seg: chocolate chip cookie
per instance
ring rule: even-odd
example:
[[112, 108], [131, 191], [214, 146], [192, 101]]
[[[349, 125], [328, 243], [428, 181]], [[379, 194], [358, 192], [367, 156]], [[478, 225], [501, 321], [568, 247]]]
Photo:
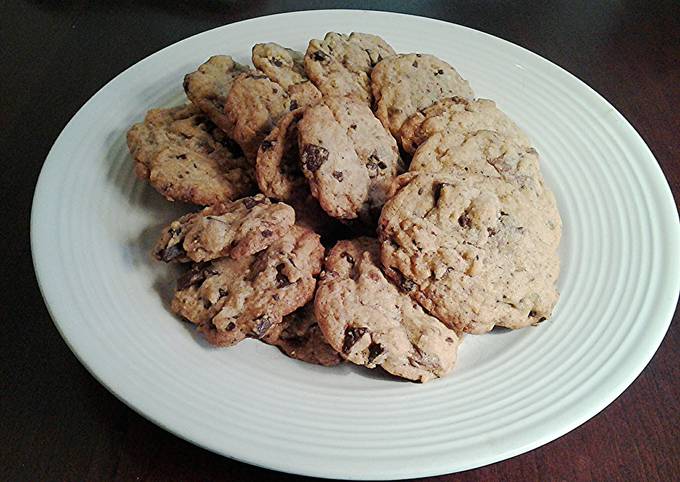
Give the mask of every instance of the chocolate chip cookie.
[[322, 40], [312, 39], [309, 44], [304, 59], [304, 64], [307, 74], [312, 81], [325, 96], [350, 96], [371, 106], [372, 98], [370, 79], [371, 71], [375, 65], [383, 59], [395, 55], [394, 49], [378, 36], [361, 33], [353, 33], [349, 36], [329, 31]]
[[429, 312], [459, 332], [483, 333], [497, 325], [515, 329], [536, 324], [549, 317], [558, 299], [555, 283], [559, 272], [558, 246], [561, 232], [561, 221], [551, 192], [540, 183], [540, 189], [524, 189], [503, 179], [476, 175], [442, 174], [410, 173], [401, 176], [395, 183], [396, 194], [385, 204], [380, 220], [381, 259], [386, 273], [404, 292], [409, 294]]
[[225, 106], [225, 113], [233, 128], [229, 133], [234, 140], [240, 145], [247, 159], [255, 161], [260, 144], [274, 127], [282, 116], [296, 109], [314, 103], [320, 98], [320, 94], [315, 88], [312, 90], [305, 88], [303, 84], [293, 85], [288, 91], [261, 72], [252, 71], [240, 75], [234, 82], [227, 98]]
[[205, 263], [197, 263], [177, 281], [177, 290], [171, 304], [172, 310], [198, 326], [209, 342], [216, 345], [227, 346], [237, 343], [247, 336], [261, 338], [267, 334], [271, 327], [281, 322], [284, 316], [303, 306], [312, 299], [316, 283], [315, 277], [320, 271], [324, 251], [317, 235], [308, 229], [294, 225], [285, 235], [258, 253], [237, 258], [225, 257]]
[[309, 182], [312, 194], [318, 199], [321, 206], [330, 216], [341, 219], [359, 219], [369, 220], [376, 216], [386, 199], [388, 189], [394, 177], [401, 171], [402, 167], [396, 142], [375, 117], [367, 105], [346, 97], [325, 97], [322, 102], [307, 108], [298, 124], [300, 159], [303, 172]]
[[284, 89], [288, 89], [293, 85], [299, 84], [308, 81], [304, 68], [304, 54], [295, 50], [287, 48], [275, 43], [271, 42], [269, 43], [259, 43], [253, 46], [252, 53], [252, 61], [257, 70], [261, 71], [271, 80], [281, 85]]
[[228, 203], [222, 203], [208, 207], [199, 212], [185, 215], [164, 228], [161, 236], [154, 249], [154, 257], [165, 262], [176, 261], [184, 262], [193, 261], [198, 262], [207, 261], [225, 256], [236, 258], [253, 254], [263, 250], [288, 232], [295, 222], [295, 213], [292, 207], [282, 203], [273, 203], [261, 194]]
[[412, 115], [430, 106], [437, 101], [446, 97], [457, 96], [464, 98], [472, 98], [474, 94], [467, 81], [462, 78], [452, 66], [432, 55], [422, 54], [402, 54], [385, 59], [376, 65], [371, 74], [371, 83], [376, 109], [376, 115], [396, 138], [404, 122]]
[[377, 240], [365, 237], [340, 242], [331, 250], [325, 261], [325, 271], [321, 277], [315, 298], [315, 312], [319, 325], [330, 345], [353, 363], [371, 368], [380, 366], [390, 373], [410, 380], [424, 382], [444, 375], [452, 369], [457, 356], [458, 338], [455, 332], [427, 313], [406, 294], [399, 291], [381, 272]]
[[284, 317], [282, 323], [274, 326], [263, 339], [266, 343], [276, 346], [285, 354], [292, 358], [314, 364], [325, 366], [335, 366], [343, 361], [343, 357], [329, 345], [319, 327], [313, 312], [313, 305], [309, 304]]
[[133, 125], [127, 134], [127, 142], [135, 163], [135, 172], [139, 178], [146, 180], [169, 200], [176, 200], [201, 205], [209, 205], [234, 199], [251, 193], [254, 189], [254, 173], [245, 159], [233, 153], [229, 142], [223, 133], [192, 104], [164, 109], [152, 109], [147, 113], [144, 122]]
[[514, 139], [519, 144], [527, 146], [531, 145], [529, 140], [525, 134], [508, 116], [499, 109], [493, 101], [486, 99], [478, 99], [472, 100], [459, 97], [450, 97], [439, 101], [424, 110], [415, 113], [407, 119], [401, 127], [399, 135], [403, 149], [407, 152], [412, 153], [424, 142], [436, 132], [447, 131], [463, 134], [480, 130], [492, 130]]
[[298, 145], [298, 122], [303, 117], [304, 107], [283, 115], [276, 126], [260, 145], [255, 163], [256, 177], [260, 190], [268, 196], [277, 199], [288, 202], [304, 197], [309, 191], [308, 184], [300, 165], [300, 157]]
[[190, 73], [185, 76], [183, 84], [186, 95], [203, 113], [227, 134], [232, 131], [233, 126], [226, 116], [224, 110], [227, 97], [233, 83], [237, 76], [247, 71], [248, 67], [236, 63], [230, 56], [224, 55], [212, 56], [194, 72]]

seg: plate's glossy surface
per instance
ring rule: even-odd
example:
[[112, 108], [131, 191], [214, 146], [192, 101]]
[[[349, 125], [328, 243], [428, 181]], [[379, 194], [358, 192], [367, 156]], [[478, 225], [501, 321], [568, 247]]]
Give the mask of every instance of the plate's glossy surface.
[[[421, 476], [462, 470], [498, 461], [537, 447], [569, 431], [600, 411], [627, 387], [648, 362], [664, 336], [676, 302], [680, 281], [680, 231], [677, 212], [664, 177], [645, 143], [615, 109], [583, 83], [555, 65], [519, 47], [480, 32], [434, 20], [379, 12], [322, 11], [293, 13], [245, 21], [200, 34], [162, 50], [125, 71], [94, 96], [64, 129], [47, 158], [36, 189], [32, 218], [32, 250], [41, 288], [56, 325], [77, 356], [105, 386], [136, 410], [176, 434], [219, 453], [262, 466], [304, 474], [344, 478], [392, 478]], [[469, 80], [478, 95], [493, 99], [529, 133], [542, 156], [543, 173], [556, 195], [563, 219], [561, 299], [553, 319], [536, 328], [465, 338], [456, 370], [447, 378], [422, 385], [400, 382], [354, 367], [320, 368], [286, 359], [273, 348], [250, 340], [230, 349], [211, 349], [167, 311], [173, 273], [149, 259], [149, 250], [161, 225], [183, 211], [134, 178], [124, 133], [148, 108], [182, 102], [181, 78], [212, 54], [227, 53], [246, 63], [253, 43], [270, 40], [304, 50], [307, 40], [331, 30], [374, 32], [384, 37], [398, 51], [429, 52], [449, 61]]]

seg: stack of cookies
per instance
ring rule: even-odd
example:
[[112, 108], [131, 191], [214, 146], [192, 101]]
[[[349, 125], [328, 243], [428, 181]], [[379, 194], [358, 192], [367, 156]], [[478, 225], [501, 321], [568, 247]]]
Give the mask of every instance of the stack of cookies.
[[345, 361], [372, 368], [379, 367], [396, 376], [422, 382], [445, 375], [453, 368], [463, 333], [483, 334], [498, 326], [515, 329], [537, 324], [549, 317], [558, 298], [556, 287], [561, 220], [552, 194], [543, 183], [538, 155], [525, 134], [490, 100], [476, 99], [470, 85], [448, 63], [428, 54], [398, 54], [382, 39], [373, 35], [328, 33], [323, 40], [312, 39], [305, 54], [271, 43], [254, 45], [251, 69], [222, 54], [213, 57], [184, 78], [187, 105], [153, 110], [127, 133], [137, 175], [170, 200], [204, 206], [165, 227], [153, 251], [157, 260], [187, 264], [187, 271], [178, 280], [171, 310], [194, 324], [212, 345], [231, 346], [246, 338], [256, 338], [280, 348], [287, 355], [313, 364], [332, 365]]

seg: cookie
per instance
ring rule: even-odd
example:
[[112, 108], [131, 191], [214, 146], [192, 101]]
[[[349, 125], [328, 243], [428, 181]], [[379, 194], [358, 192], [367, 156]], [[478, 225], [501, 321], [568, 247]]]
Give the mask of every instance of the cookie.
[[308, 184], [300, 165], [300, 158], [298, 144], [298, 123], [305, 109], [301, 108], [286, 114], [281, 118], [276, 126], [260, 145], [256, 159], [255, 169], [258, 186], [263, 193], [272, 198], [289, 202], [305, 197], [309, 190]]
[[177, 281], [177, 290], [171, 304], [172, 311], [197, 325], [199, 330], [211, 344], [223, 346], [233, 345], [246, 337], [262, 338], [275, 325], [281, 322], [284, 317], [312, 300], [316, 283], [315, 277], [320, 271], [324, 251], [317, 235], [306, 228], [293, 226], [285, 235], [258, 253], [237, 258], [225, 257], [208, 262], [196, 264]]
[[376, 216], [386, 199], [389, 186], [402, 167], [396, 142], [375, 117], [367, 105], [346, 97], [326, 97], [322, 102], [307, 108], [298, 124], [300, 159], [303, 172], [309, 182], [312, 194], [318, 199], [321, 206], [331, 217], [342, 219], [370, 219]]
[[278, 347], [283, 353], [292, 358], [309, 363], [325, 366], [333, 366], [342, 362], [344, 358], [329, 345], [319, 327], [313, 312], [313, 305], [310, 304], [284, 317], [282, 323], [274, 326], [262, 340], [267, 343]]
[[242, 73], [247, 71], [248, 67], [236, 63], [229, 55], [217, 55], [210, 58], [195, 71], [186, 75], [183, 84], [186, 95], [210, 120], [226, 133], [230, 133], [233, 127], [224, 112], [227, 96], [236, 77]]
[[165, 262], [175, 261], [186, 262], [190, 261], [199, 262], [207, 261], [226, 256], [237, 258], [257, 253], [282, 237], [295, 224], [295, 213], [292, 207], [282, 203], [273, 203], [261, 194], [228, 203], [222, 203], [208, 207], [199, 212], [185, 215], [164, 228], [163, 232], [154, 249], [154, 257]]
[[320, 98], [320, 94], [315, 88], [312, 92], [301, 84], [292, 85], [289, 93], [279, 84], [271, 80], [261, 72], [253, 71], [240, 75], [234, 82], [227, 98], [225, 106], [225, 115], [234, 128], [228, 133], [241, 147], [246, 158], [254, 162], [256, 158], [260, 144], [274, 127], [282, 116], [296, 109], [316, 102]]
[[322, 40], [312, 39], [309, 44], [304, 59], [305, 70], [310, 79], [325, 96], [350, 96], [371, 106], [372, 98], [370, 79], [371, 71], [375, 65], [383, 59], [395, 55], [394, 49], [378, 36], [361, 33], [353, 33], [349, 36], [329, 31]]
[[523, 140], [505, 136], [495, 131], [482, 130], [474, 132], [437, 132], [419, 147], [412, 159], [409, 170], [413, 172], [426, 172], [433, 173], [442, 171], [461, 175], [474, 174], [500, 178], [514, 185], [521, 190], [533, 190], [539, 194], [543, 189], [537, 151], [531, 147], [527, 147]]
[[409, 294], [430, 313], [458, 332], [483, 333], [497, 325], [514, 329], [536, 324], [549, 317], [558, 299], [558, 293], [555, 286], [559, 271], [558, 247], [561, 231], [561, 221], [551, 192], [539, 182], [540, 189], [523, 189], [499, 177], [442, 173], [407, 173], [395, 181], [395, 195], [384, 205], [379, 224], [379, 237], [381, 241], [381, 259], [386, 273], [404, 292]]
[[434, 56], [425, 54], [402, 54], [385, 59], [377, 64], [371, 74], [371, 83], [375, 104], [376, 115], [394, 136], [397, 137], [404, 122], [412, 115], [430, 106], [437, 101], [446, 97], [457, 96], [464, 98], [472, 98], [474, 94], [467, 81], [463, 79], [453, 67]]
[[452, 369], [457, 356], [458, 338], [455, 332], [427, 313], [406, 294], [399, 291], [381, 272], [379, 257], [379, 245], [376, 239], [363, 237], [352, 240], [340, 241], [328, 254], [315, 297], [314, 309], [319, 325], [330, 345], [353, 363], [371, 368], [380, 366], [391, 374], [414, 381], [424, 382], [444, 375]]
[[245, 159], [234, 154], [228, 140], [223, 133], [192, 104], [165, 109], [153, 109], [148, 112], [143, 122], [133, 125], [127, 134], [127, 142], [135, 163], [135, 172], [139, 178], [146, 180], [170, 201], [176, 200], [201, 205], [209, 205], [231, 200], [251, 193], [254, 189], [254, 173]]
[[252, 50], [252, 62], [256, 69], [262, 72], [271, 80], [281, 85], [284, 89], [288, 90], [291, 86], [309, 81], [304, 70], [304, 54], [292, 49], [285, 48], [275, 43], [271, 42], [269, 43], [260, 43], [255, 45]]
[[460, 134], [464, 134], [480, 130], [492, 130], [511, 138], [517, 143], [529, 147], [531, 143], [524, 132], [504, 113], [499, 109], [493, 101], [486, 99], [478, 99], [472, 100], [459, 97], [450, 97], [439, 101], [422, 111], [416, 112], [403, 123], [399, 132], [402, 148], [409, 153], [413, 153], [424, 142], [436, 132], [447, 131]]

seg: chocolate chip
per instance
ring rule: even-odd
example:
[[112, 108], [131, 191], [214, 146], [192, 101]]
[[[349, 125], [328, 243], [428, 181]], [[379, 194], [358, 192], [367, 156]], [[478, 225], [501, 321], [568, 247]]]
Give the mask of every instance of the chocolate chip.
[[342, 257], [340, 258], [345, 258], [349, 263], [353, 265], [355, 262], [354, 258], [347, 252], [342, 252], [340, 256]]
[[236, 327], [235, 323], [231, 322], [230, 322], [226, 325], [225, 330], [228, 331], [233, 331]]
[[434, 205], [437, 205], [441, 196], [441, 192], [442, 188], [445, 184], [443, 183], [435, 184], [435, 185], [433, 189], [433, 199]]
[[220, 298], [225, 297], [228, 295], [228, 292], [222, 288], [219, 288], [218, 290], [219, 296]]
[[175, 244], [170, 246], [169, 246], [164, 249], [160, 251], [160, 259], [165, 262], [169, 262], [177, 258], [182, 256], [187, 252], [182, 248], [181, 244]]
[[196, 265], [194, 266], [177, 280], [177, 290], [184, 290], [194, 285], [201, 284], [206, 278], [207, 273], [208, 275], [208, 270], [204, 269], [202, 265]]
[[304, 167], [310, 172], [314, 172], [329, 158], [329, 151], [326, 149], [320, 146], [312, 144], [306, 144], [302, 150], [301, 161]]
[[261, 234], [262, 236], [267, 238], [272, 236], [273, 234], [272, 230], [266, 229], [261, 232]]
[[297, 101], [295, 100], [291, 100], [290, 107], [289, 105], [289, 110], [292, 111], [296, 110], [299, 106]]
[[264, 315], [256, 320], [256, 324], [254, 328], [254, 334], [259, 338], [265, 335], [274, 322], [269, 315]]
[[487, 227], [487, 232], [489, 237], [493, 236], [497, 234], [497, 230], [493, 228], [489, 227]]
[[270, 61], [271, 63], [277, 67], [281, 67], [283, 64], [280, 59], [275, 58], [271, 58]]
[[339, 171], [333, 171], [332, 175], [333, 175], [334, 178], [338, 180], [338, 182], [342, 182], [343, 180], [343, 172]]
[[291, 284], [290, 280], [287, 277], [283, 272], [285, 265], [282, 263], [276, 266], [277, 273], [276, 278], [276, 287], [278, 288], [282, 288], [287, 286]]
[[366, 166], [369, 171], [369, 177], [372, 178], [376, 177], [378, 174], [378, 169], [379, 165], [382, 161], [379, 158], [375, 152], [369, 156]]
[[378, 167], [381, 169], [386, 169], [388, 167], [386, 163], [382, 161], [381, 160], [378, 164]]
[[273, 147], [274, 143], [273, 142], [268, 140], [264, 140], [263, 142], [262, 140], [261, 146], [262, 150], [266, 151]]
[[209, 300], [208, 301], [207, 299], [203, 301], [203, 305], [205, 309], [209, 309], [212, 304]]
[[316, 51], [312, 56], [313, 60], [322, 62], [327, 60], [331, 57], [322, 51]]
[[438, 70], [434, 72], [435, 77], [436, 76], [445, 74], [444, 73], [444, 71], [442, 69], [438, 69]]
[[248, 209], [252, 209], [255, 206], [264, 202], [264, 201], [260, 199], [256, 199], [252, 197], [247, 197], [243, 199], [244, 206]]
[[454, 341], [454, 339], [450, 337], [446, 337], [445, 340], [445, 341], [449, 343], [453, 343]]
[[272, 297], [275, 301], [279, 301], [280, 299], [279, 295], [277, 294], [273, 294]]
[[461, 227], [468, 228], [471, 226], [471, 218], [464, 213], [458, 219], [458, 223]]
[[418, 67], [418, 62], [414, 60], [412, 64], [413, 67], [416, 68]]
[[357, 129], [357, 125], [355, 124], [351, 124], [350, 127], [351, 129], [355, 130]]
[[343, 353], [348, 354], [352, 348], [362, 336], [366, 333], [367, 329], [366, 327], [347, 327], [345, 331], [345, 337], [344, 335], [343, 345], [342, 349]]
[[185, 154], [181, 154], [175, 157], [178, 159], [185, 160], [187, 159], [187, 155]]
[[370, 363], [381, 354], [385, 351], [382, 345], [378, 343], [371, 343], [369, 346], [368, 362]]

